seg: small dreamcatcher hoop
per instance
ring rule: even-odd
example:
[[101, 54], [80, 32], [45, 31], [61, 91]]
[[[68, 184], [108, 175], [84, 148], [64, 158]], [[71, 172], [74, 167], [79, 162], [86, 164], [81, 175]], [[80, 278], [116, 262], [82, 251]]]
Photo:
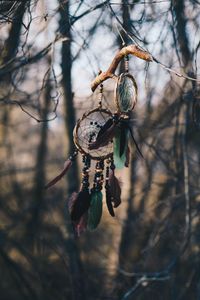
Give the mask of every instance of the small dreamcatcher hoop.
[[115, 88], [114, 101], [116, 105], [119, 114], [120, 113], [128, 113], [133, 110], [137, 102], [137, 95], [138, 91], [137, 84], [134, 78], [129, 72], [129, 59], [127, 55], [124, 58], [124, 62], [125, 72], [120, 74], [118, 77], [117, 82]]
[[90, 145], [95, 141], [101, 129], [112, 116], [112, 114], [109, 110], [98, 107], [84, 114], [81, 119], [79, 119], [74, 129], [74, 134], [73, 132], [74, 139], [74, 143], [78, 150], [82, 154], [89, 155], [91, 159], [98, 160], [104, 160], [112, 156], [113, 150], [113, 146], [111, 141], [105, 145], [103, 145], [97, 149], [90, 149]]
[[134, 78], [131, 74], [127, 73], [121, 73], [118, 78], [116, 83], [114, 99], [117, 109], [119, 113], [127, 113], [133, 110], [137, 102], [137, 90], [138, 90], [136, 82]]

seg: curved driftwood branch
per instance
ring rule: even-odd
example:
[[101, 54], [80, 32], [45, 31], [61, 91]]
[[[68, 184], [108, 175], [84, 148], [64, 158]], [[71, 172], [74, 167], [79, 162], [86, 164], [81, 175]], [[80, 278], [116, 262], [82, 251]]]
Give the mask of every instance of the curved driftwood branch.
[[91, 86], [92, 91], [94, 92], [100, 83], [101, 83], [109, 78], [112, 78], [117, 76], [114, 73], [119, 63], [123, 58], [125, 56], [129, 54], [133, 55], [137, 57], [146, 61], [153, 61], [153, 58], [151, 54], [141, 49], [137, 46], [133, 44], [130, 45], [125, 47], [124, 47], [116, 54], [110, 66], [106, 72], [103, 72], [101, 73], [92, 81]]

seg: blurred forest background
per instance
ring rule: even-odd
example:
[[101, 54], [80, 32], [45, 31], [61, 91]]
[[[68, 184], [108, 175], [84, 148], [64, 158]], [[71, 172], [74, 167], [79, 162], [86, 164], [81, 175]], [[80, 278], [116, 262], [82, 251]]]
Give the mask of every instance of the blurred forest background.
[[[187, 76], [199, 79], [200, 17], [200, 2], [196, 0], [151, 1], [137, 0], [96, 1], [86, 0], [25, 0], [21, 1], [0, 1], [0, 195], [0, 300], [24, 299], [29, 300], [79, 300], [122, 299], [177, 300], [200, 299], [200, 105], [199, 84], [197, 80], [189, 80]], [[122, 182], [123, 202], [116, 212], [116, 218], [111, 218], [105, 209], [101, 223], [96, 231], [84, 233], [78, 240], [74, 238], [67, 210], [67, 200], [72, 191], [78, 190], [81, 171], [79, 162], [73, 165], [68, 175], [52, 189], [45, 191], [44, 185], [62, 169], [64, 162], [73, 149], [72, 136], [73, 128], [78, 117], [98, 104], [98, 90], [93, 96], [90, 90], [90, 84], [100, 69], [106, 70], [115, 54], [122, 46], [123, 39], [128, 44], [136, 44], [151, 53], [155, 59], [151, 64], [130, 56], [130, 72], [136, 79], [139, 89], [138, 103], [134, 111], [133, 129], [144, 156], [143, 161], [132, 146], [131, 168], [118, 172]], [[113, 80], [107, 80], [104, 85], [106, 107], [113, 104]]]

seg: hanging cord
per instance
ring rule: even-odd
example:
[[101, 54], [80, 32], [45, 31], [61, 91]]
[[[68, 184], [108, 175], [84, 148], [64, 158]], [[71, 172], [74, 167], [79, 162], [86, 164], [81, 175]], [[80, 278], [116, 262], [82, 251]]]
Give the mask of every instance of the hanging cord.
[[[129, 59], [128, 55], [125, 55], [124, 58], [124, 65], [125, 73], [128, 73], [129, 69]], [[122, 48], [126, 47], [127, 45], [118, 27], [118, 26], [116, 27], [120, 38], [122, 42]]]
[[115, 216], [114, 210], [113, 207], [113, 202], [112, 204], [113, 199], [110, 185], [109, 184], [109, 178], [110, 162], [111, 162], [109, 158], [106, 162], [107, 164], [106, 168], [105, 181], [106, 200], [106, 203], [109, 214], [113, 217]]
[[105, 181], [105, 189], [107, 189], [109, 185], [108, 183], [109, 179], [109, 173], [110, 165], [110, 161], [109, 158], [106, 162], [107, 164], [106, 168]]
[[102, 159], [100, 162], [99, 160], [96, 164], [95, 174], [94, 179], [93, 187], [93, 191], [101, 191], [104, 179], [103, 176], [104, 165], [104, 161]]
[[126, 46], [125, 40], [124, 39], [117, 25], [116, 28], [118, 32], [120, 38], [122, 42], [122, 48]]
[[84, 166], [82, 170], [82, 190], [88, 190], [89, 188], [89, 174], [91, 161], [89, 156], [83, 155], [83, 160]]
[[127, 54], [124, 58], [125, 72], [126, 73], [130, 72], [129, 71], [129, 58]]
[[[99, 100], [98, 107], [101, 108], [102, 108], [102, 104], [103, 94], [103, 83], [100, 84], [99, 96]], [[102, 72], [102, 70], [99, 70], [98, 75], [99, 76]]]
[[102, 108], [102, 104], [103, 94], [103, 85], [101, 82], [100, 87], [99, 103], [98, 104], [99, 108]]

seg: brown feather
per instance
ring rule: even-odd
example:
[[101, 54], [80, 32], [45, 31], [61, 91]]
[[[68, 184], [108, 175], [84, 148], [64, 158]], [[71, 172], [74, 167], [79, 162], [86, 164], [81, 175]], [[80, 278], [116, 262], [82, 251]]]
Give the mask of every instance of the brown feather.
[[106, 187], [106, 201], [107, 207], [109, 212], [112, 217], [115, 217], [115, 215], [112, 203], [112, 198], [110, 190], [110, 187], [108, 187], [110, 186]]
[[114, 170], [110, 170], [109, 175], [109, 179], [108, 183], [110, 188], [111, 198], [112, 196], [112, 201], [114, 204], [114, 208], [118, 207], [121, 203], [121, 188], [118, 180], [114, 174]]
[[71, 166], [72, 165], [72, 161], [69, 159], [65, 162], [64, 167], [64, 168], [59, 175], [58, 175], [47, 184], [45, 185], [45, 189], [47, 189], [54, 185], [59, 181], [62, 179], [62, 178], [67, 172]]
[[[74, 234], [79, 237], [80, 237], [81, 233], [85, 231], [87, 227], [87, 220], [88, 214], [87, 212], [83, 214], [78, 221], [74, 221], [72, 222], [74, 230]], [[70, 215], [71, 215], [73, 208], [77, 200], [79, 193], [75, 192], [74, 191], [68, 201], [68, 208]]]
[[74, 225], [74, 228], [76, 236], [80, 237], [81, 233], [85, 231], [86, 231], [87, 227], [87, 225], [88, 213], [86, 212], [87, 213], [83, 214], [78, 223], [77, 221]]
[[96, 141], [89, 144], [88, 149], [91, 150], [97, 149], [101, 147], [105, 146], [114, 138], [116, 131], [116, 123], [115, 123], [109, 127], [104, 133], [99, 136], [98, 135]]
[[87, 190], [81, 190], [78, 194], [76, 198], [75, 199], [74, 203], [72, 206], [71, 213], [70, 211], [71, 220], [75, 222], [79, 222], [83, 214], [89, 209], [91, 197], [89, 191]]
[[68, 201], [68, 209], [71, 214], [71, 212], [73, 207], [77, 199], [78, 195], [78, 193], [77, 192], [73, 192], [70, 197]]

